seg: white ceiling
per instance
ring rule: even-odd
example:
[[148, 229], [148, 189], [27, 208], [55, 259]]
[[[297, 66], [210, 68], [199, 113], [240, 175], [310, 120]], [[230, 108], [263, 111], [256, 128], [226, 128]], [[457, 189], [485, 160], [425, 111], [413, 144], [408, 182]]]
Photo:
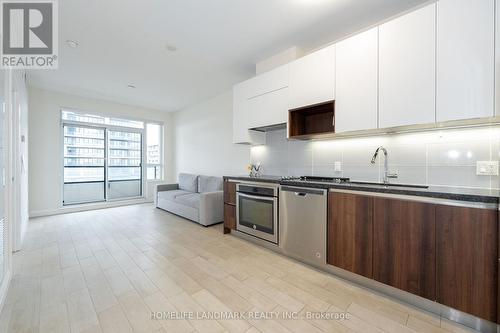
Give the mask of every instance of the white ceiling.
[[[423, 0], [64, 0], [59, 2], [59, 32], [60, 38], [59, 69], [51, 71], [34, 71], [29, 73], [30, 84], [37, 87], [168, 111], [176, 111], [225, 91], [233, 85], [254, 75], [255, 63], [292, 46], [297, 46], [307, 51], [373, 24], [427, 1]], [[65, 40], [77, 40], [80, 46], [74, 50], [66, 45]], [[167, 52], [166, 44], [177, 46], [177, 52]], [[136, 85], [136, 89], [127, 88], [128, 84]]]

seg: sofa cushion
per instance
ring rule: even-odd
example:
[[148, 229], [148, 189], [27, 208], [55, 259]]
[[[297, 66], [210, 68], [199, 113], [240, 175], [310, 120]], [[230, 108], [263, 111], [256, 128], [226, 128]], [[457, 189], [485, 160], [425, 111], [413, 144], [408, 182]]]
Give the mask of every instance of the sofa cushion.
[[181, 173], [179, 175], [179, 189], [191, 192], [196, 193], [198, 189], [198, 177], [199, 176], [191, 174]]
[[191, 220], [199, 223], [199, 209], [194, 208], [171, 201], [166, 200], [159, 198], [157, 207], [164, 210]]
[[174, 199], [178, 196], [189, 194], [191, 194], [192, 193], [184, 190], [172, 190], [170, 191], [164, 191], [158, 192], [158, 198], [164, 199], [170, 201], [174, 201]]
[[201, 175], [199, 176], [198, 177], [198, 192], [201, 193], [219, 191], [222, 191], [223, 181], [221, 177], [205, 176]]
[[200, 201], [200, 194], [198, 193], [191, 193], [193, 194], [188, 194], [177, 196], [174, 200], [174, 202], [187, 206], [194, 208], [199, 209]]

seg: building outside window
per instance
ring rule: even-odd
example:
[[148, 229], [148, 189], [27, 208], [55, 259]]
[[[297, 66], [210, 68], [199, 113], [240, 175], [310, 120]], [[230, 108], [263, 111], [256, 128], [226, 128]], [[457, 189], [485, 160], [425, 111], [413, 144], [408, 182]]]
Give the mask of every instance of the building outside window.
[[162, 153], [163, 131], [163, 126], [158, 124], [148, 123], [147, 126], [147, 180], [163, 180], [163, 162]]

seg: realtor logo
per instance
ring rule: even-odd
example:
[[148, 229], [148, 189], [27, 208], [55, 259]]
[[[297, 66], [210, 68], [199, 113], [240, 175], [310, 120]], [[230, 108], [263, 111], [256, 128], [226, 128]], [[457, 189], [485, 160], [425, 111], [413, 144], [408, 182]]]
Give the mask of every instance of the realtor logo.
[[1, 6], [1, 16], [2, 20], [1, 29], [2, 42], [1, 59], [1, 68], [30, 69], [56, 69], [58, 61], [57, 53], [58, 49], [57, 18], [57, 4], [56, 0], [33, 0], [29, 1], [11, 0], [0, 0]]

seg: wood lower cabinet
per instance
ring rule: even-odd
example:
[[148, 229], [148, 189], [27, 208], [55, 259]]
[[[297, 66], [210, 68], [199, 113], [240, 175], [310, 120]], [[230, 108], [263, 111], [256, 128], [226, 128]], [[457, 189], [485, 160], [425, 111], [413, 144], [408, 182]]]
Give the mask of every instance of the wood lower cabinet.
[[224, 183], [224, 202], [230, 204], [235, 205], [236, 203], [236, 182], [225, 180]]
[[232, 230], [236, 230], [236, 207], [233, 205], [228, 204], [224, 204], [224, 233], [229, 233], [231, 229]]
[[372, 277], [372, 264], [373, 198], [366, 196], [331, 192], [329, 195], [329, 204], [327, 234], [327, 262], [332, 265], [363, 276], [370, 278]]
[[380, 282], [431, 300], [436, 300], [436, 262], [435, 205], [410, 201], [380, 198], [374, 198], [373, 245], [373, 278]]
[[345, 193], [330, 192], [328, 209], [327, 262], [332, 265], [445, 305], [463, 312], [494, 322], [500, 322], [500, 280], [499, 254], [500, 240], [500, 231], [497, 210], [438, 205], [413, 201]]
[[231, 231], [236, 229], [236, 184], [238, 183], [226, 179], [224, 182], [224, 234], [230, 233]]
[[480, 209], [446, 206], [436, 206], [437, 254], [437, 302], [494, 322], [498, 320], [497, 315], [498, 275], [498, 211], [494, 210]]

